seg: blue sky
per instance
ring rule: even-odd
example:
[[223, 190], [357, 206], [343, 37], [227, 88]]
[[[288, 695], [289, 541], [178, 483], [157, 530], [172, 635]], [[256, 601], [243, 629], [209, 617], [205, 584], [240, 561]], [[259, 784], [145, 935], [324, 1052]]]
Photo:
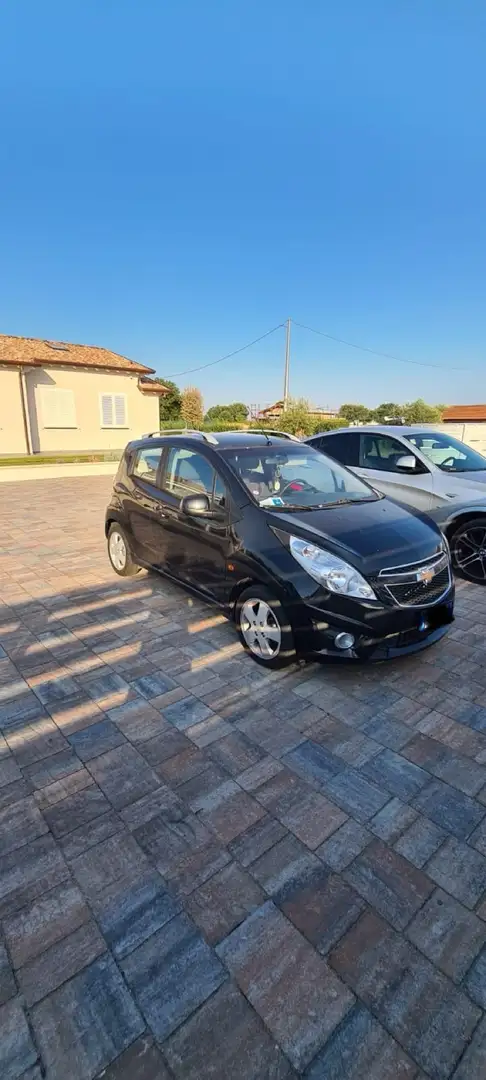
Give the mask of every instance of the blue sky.
[[[292, 341], [291, 392], [319, 404], [423, 398], [448, 402], [486, 401], [486, 88], [484, 80], [486, 8], [482, 0], [341, 0], [340, 4], [317, 0], [176, 0], [4, 0], [0, 12], [2, 114], [0, 120], [0, 332], [101, 344], [146, 363], [167, 375], [210, 362], [290, 317], [334, 335], [425, 363], [472, 370], [438, 371], [374, 358], [295, 328]], [[236, 398], [264, 404], [282, 395], [283, 330], [231, 361], [177, 380], [201, 386], [207, 404]]]

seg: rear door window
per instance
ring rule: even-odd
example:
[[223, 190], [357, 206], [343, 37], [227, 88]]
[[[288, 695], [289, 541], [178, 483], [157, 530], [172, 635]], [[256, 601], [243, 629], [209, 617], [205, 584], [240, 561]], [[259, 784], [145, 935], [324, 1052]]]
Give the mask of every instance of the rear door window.
[[[321, 452], [325, 452], [342, 464], [349, 467], [359, 466], [360, 433], [336, 433], [336, 434], [325, 436], [318, 442], [318, 448]], [[316, 443], [311, 444], [316, 446]]]

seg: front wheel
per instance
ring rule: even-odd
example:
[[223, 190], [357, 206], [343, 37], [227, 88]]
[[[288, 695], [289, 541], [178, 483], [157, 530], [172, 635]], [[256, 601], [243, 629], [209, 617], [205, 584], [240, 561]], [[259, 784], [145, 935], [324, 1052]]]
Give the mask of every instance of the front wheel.
[[457, 573], [468, 580], [477, 584], [486, 585], [486, 514], [462, 524], [451, 537], [450, 544], [453, 566]]
[[268, 668], [281, 668], [295, 661], [296, 653], [293, 632], [287, 615], [281, 603], [264, 586], [256, 586], [245, 590], [238, 599], [236, 607], [236, 625], [243, 648], [249, 653], [256, 662]]
[[127, 537], [124, 530], [117, 522], [113, 522], [110, 527], [108, 534], [108, 553], [111, 564], [116, 573], [120, 576], [126, 577], [135, 576], [141, 568], [133, 561]]

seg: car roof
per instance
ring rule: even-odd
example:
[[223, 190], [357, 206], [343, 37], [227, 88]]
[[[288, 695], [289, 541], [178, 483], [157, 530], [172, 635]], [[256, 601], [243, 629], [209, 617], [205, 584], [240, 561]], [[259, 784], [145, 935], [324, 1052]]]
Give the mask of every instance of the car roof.
[[351, 433], [392, 434], [407, 437], [407, 435], [420, 432], [433, 435], [438, 433], [434, 430], [425, 425], [369, 425], [356, 425], [333, 429], [332, 431], [324, 431], [310, 437], [309, 441], [317, 437], [330, 436], [334, 434]]
[[284, 434], [279, 434], [270, 431], [266, 434], [262, 431], [240, 431], [206, 432], [188, 431], [187, 433], [180, 430], [174, 433], [166, 432], [154, 433], [128, 443], [131, 449], [137, 449], [164, 445], [168, 442], [175, 444], [179, 443], [199, 449], [203, 446], [208, 446], [214, 451], [229, 449], [249, 449], [268, 446], [269, 444], [288, 449], [289, 445], [293, 445], [295, 440]]

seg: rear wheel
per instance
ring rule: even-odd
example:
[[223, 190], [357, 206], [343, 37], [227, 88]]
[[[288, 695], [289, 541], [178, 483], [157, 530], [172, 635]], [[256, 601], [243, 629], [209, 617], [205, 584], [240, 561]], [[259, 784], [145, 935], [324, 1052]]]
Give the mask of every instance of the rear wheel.
[[124, 529], [116, 522], [111, 524], [108, 534], [108, 553], [111, 564], [116, 573], [120, 576], [134, 576], [139, 572], [140, 568], [133, 560], [127, 538]]
[[236, 607], [236, 625], [243, 648], [249, 653], [256, 662], [268, 668], [281, 668], [295, 661], [296, 653], [293, 632], [287, 615], [281, 603], [264, 586], [255, 586], [245, 590], [238, 599]]
[[462, 524], [453, 534], [450, 541], [451, 554], [454, 568], [460, 575], [468, 580], [477, 584], [486, 585], [486, 514]]

